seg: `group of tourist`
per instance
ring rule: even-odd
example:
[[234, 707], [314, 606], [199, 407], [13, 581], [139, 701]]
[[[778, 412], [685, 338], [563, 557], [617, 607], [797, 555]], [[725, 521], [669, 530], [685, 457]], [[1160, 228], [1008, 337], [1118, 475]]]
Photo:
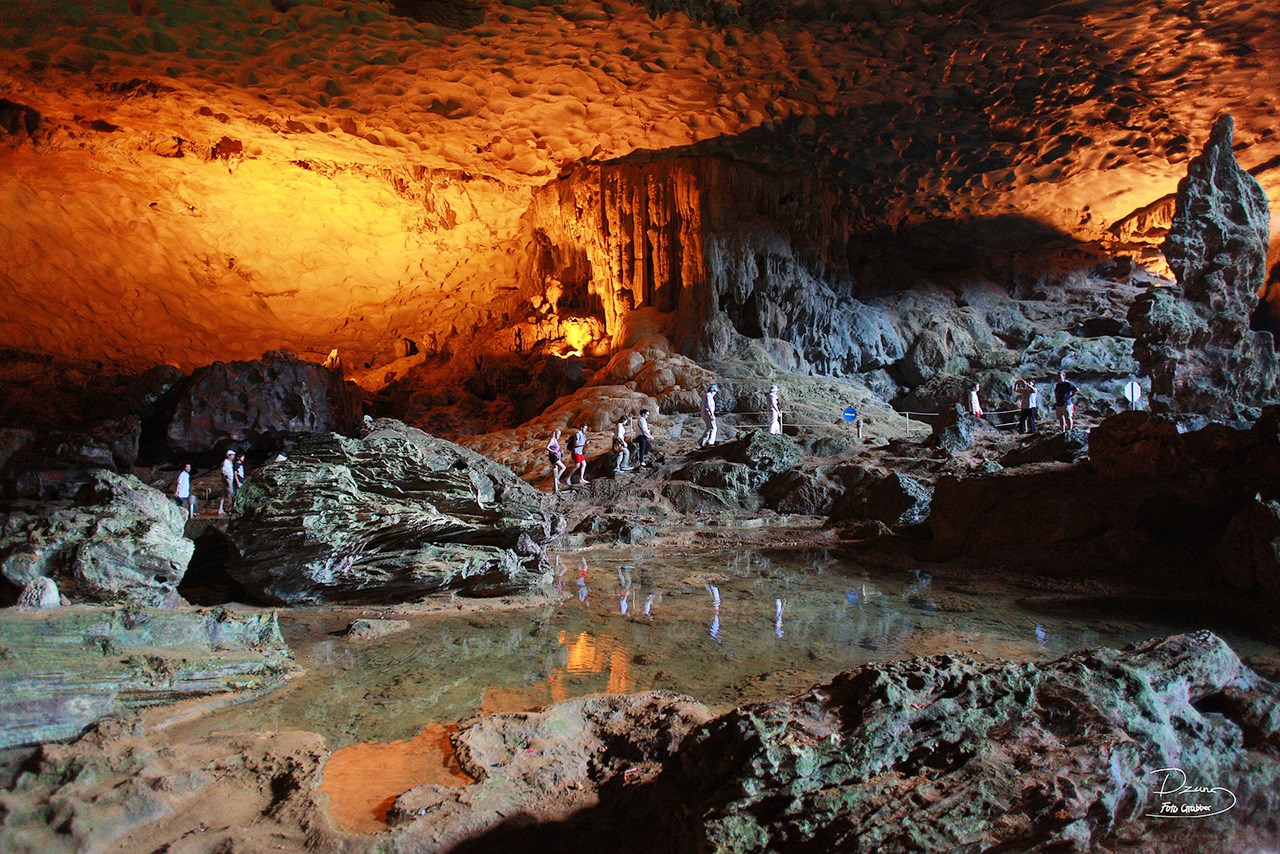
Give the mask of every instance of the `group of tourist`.
[[[244, 453], [239, 454], [233, 449], [229, 449], [226, 453], [220, 469], [222, 484], [218, 513], [225, 516], [230, 507], [236, 494], [246, 481]], [[198, 501], [192, 487], [192, 464], [187, 462], [177, 476], [173, 495], [178, 504], [186, 513], [189, 520], [198, 514]]]
[[[1034, 379], [1020, 377], [1014, 383], [1013, 390], [1019, 404], [1018, 431], [1024, 434], [1038, 434], [1037, 419], [1039, 408], [1039, 393]], [[1053, 389], [1053, 405], [1060, 431], [1065, 432], [1074, 428], [1074, 409], [1078, 388], [1068, 380], [1066, 372], [1059, 372], [1058, 380]], [[970, 386], [967, 409], [975, 417], [982, 418], [984, 414], [979, 397], [980, 385], [975, 382]]]
[[[614, 455], [614, 473], [626, 472], [646, 465], [646, 458], [651, 455], [653, 438], [648, 421], [649, 409], [641, 409], [637, 416], [620, 416], [615, 423], [610, 447]], [[584, 422], [574, 434], [569, 446], [572, 468], [566, 463], [561, 430], [555, 429], [546, 447], [552, 469], [553, 491], [558, 493], [562, 486], [572, 486], [575, 473], [579, 484], [589, 484], [586, 474], [586, 446], [588, 442], [588, 425]], [[698, 443], [699, 449], [716, 445], [718, 426], [716, 414], [716, 402], [719, 391], [718, 383], [711, 383], [703, 393], [701, 411], [705, 429]], [[778, 385], [772, 384], [768, 393], [769, 433], [782, 434], [781, 412]], [[636, 421], [635, 462], [633, 467], [631, 449], [627, 435], [628, 427], [633, 417]]]
[[[560, 429], [555, 429], [546, 447], [553, 474], [553, 491], [558, 493], [562, 486], [572, 486], [574, 474], [578, 475], [579, 484], [589, 484], [586, 473], [586, 447], [588, 443], [588, 424], [583, 422], [570, 440], [570, 454], [573, 465], [572, 470], [566, 465], [564, 449], [561, 443], [562, 433]], [[637, 417], [635, 466], [631, 466], [631, 452], [627, 437], [627, 433], [630, 417], [621, 415], [614, 424], [611, 449], [615, 456], [614, 473], [632, 470], [646, 465], [646, 459], [651, 453], [653, 437], [648, 422], [649, 410], [643, 407]]]

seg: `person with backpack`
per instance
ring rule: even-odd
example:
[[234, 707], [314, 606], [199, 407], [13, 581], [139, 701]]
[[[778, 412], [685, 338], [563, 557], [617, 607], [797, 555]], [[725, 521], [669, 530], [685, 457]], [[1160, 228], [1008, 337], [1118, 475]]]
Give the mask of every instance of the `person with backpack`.
[[572, 445], [572, 453], [575, 466], [566, 479], [566, 484], [571, 485], [573, 474], [578, 473], [580, 478], [579, 483], [584, 486], [589, 483], [586, 476], [587, 461], [585, 454], [585, 449], [588, 439], [588, 425], [584, 422], [573, 436]]
[[615, 433], [612, 443], [612, 450], [615, 455], [615, 463], [614, 474], [631, 470], [630, 464], [630, 453], [626, 439], [627, 416], [623, 415], [618, 418], [615, 427]]

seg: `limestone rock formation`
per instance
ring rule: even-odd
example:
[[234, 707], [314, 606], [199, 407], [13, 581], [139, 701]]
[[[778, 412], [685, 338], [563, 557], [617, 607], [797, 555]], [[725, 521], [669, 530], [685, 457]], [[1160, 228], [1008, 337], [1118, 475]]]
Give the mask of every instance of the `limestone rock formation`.
[[1271, 335], [1250, 330], [1250, 321], [1266, 276], [1270, 213], [1265, 191], [1238, 164], [1232, 149], [1235, 122], [1225, 114], [1216, 121], [1202, 154], [1192, 161], [1178, 189], [1177, 206], [1163, 250], [1182, 293], [1155, 288], [1136, 300], [1128, 318], [1137, 336], [1134, 354], [1152, 380], [1151, 401], [1154, 410], [1175, 413], [1193, 413], [1221, 419], [1237, 418], [1243, 408], [1274, 400], [1280, 368]]
[[864, 512], [866, 518], [882, 522], [891, 527], [901, 527], [917, 525], [925, 521], [929, 514], [933, 490], [916, 479], [898, 472], [893, 472], [868, 490]]
[[1086, 456], [1089, 452], [1090, 432], [1080, 428], [1073, 428], [1068, 431], [1040, 437], [1003, 455], [1000, 459], [1000, 464], [1006, 468], [1023, 465], [1052, 462], [1074, 463]]
[[130, 476], [99, 469], [94, 471], [72, 505], [51, 504], [30, 506], [1, 513], [0, 568], [9, 582], [21, 588], [37, 577], [50, 577], [72, 602], [126, 603], [157, 606], [181, 602], [177, 589], [193, 553], [195, 545], [184, 536], [185, 515], [170, 498]]
[[69, 738], [104, 716], [193, 697], [274, 686], [297, 669], [281, 636], [275, 613], [248, 614], [217, 610], [70, 607], [34, 613], [0, 612], [0, 621], [6, 652], [0, 663], [0, 747]]
[[349, 433], [355, 431], [361, 413], [357, 396], [344, 382], [340, 372], [312, 362], [300, 360], [287, 351], [266, 352], [261, 360], [229, 363], [216, 362], [194, 372], [181, 393], [166, 433], [171, 450], [187, 454], [203, 454], [233, 444], [241, 451], [248, 446], [274, 446], [287, 437], [330, 431]]
[[931, 425], [932, 434], [929, 442], [953, 456], [969, 449], [974, 445], [975, 433], [983, 428], [983, 423], [959, 404], [954, 404], [950, 407], [944, 408]]
[[[856, 851], [1034, 849], [1086, 850], [1167, 847], [1248, 850], [1280, 839], [1280, 722], [1275, 713], [1280, 687], [1252, 672], [1217, 636], [1200, 631], [1124, 648], [1082, 651], [1045, 664], [978, 661], [958, 654], [863, 666], [789, 699], [743, 706], [697, 726], [693, 711], [664, 694], [571, 701], [537, 715], [495, 715], [472, 724], [454, 739], [463, 768], [480, 782], [464, 787], [423, 786], [398, 798], [391, 812], [392, 838], [402, 847], [450, 848], [470, 836], [463, 850], [691, 851], [838, 850]], [[1231, 821], [1171, 821], [1160, 818], [1163, 802], [1228, 812]], [[1154, 771], [1172, 768], [1185, 772], [1188, 791], [1170, 795], [1178, 785]], [[559, 733], [586, 731], [581, 745]], [[601, 737], [612, 742], [608, 755], [597, 752]]]
[[44, 499], [70, 499], [88, 482], [95, 470], [128, 471], [134, 466], [138, 455], [142, 425], [138, 415], [126, 415], [103, 421], [84, 431], [46, 431], [21, 446], [5, 464], [0, 464], [5, 491], [16, 497]]
[[602, 791], [643, 784], [656, 777], [689, 732], [712, 717], [706, 708], [688, 697], [656, 690], [642, 694], [583, 698], [559, 703], [542, 712], [483, 716], [464, 723], [454, 743], [461, 769], [477, 781], [467, 787], [421, 786], [398, 797], [388, 815], [392, 839], [407, 849], [445, 850], [507, 824], [510, 816], [519, 815], [545, 822], [568, 817], [579, 809], [594, 805]]
[[56, 584], [53, 579], [43, 576], [39, 576], [30, 580], [22, 589], [15, 607], [25, 610], [49, 610], [60, 607], [61, 603], [60, 595]]
[[[652, 818], [667, 812], [665, 850], [770, 850], [786, 847], [870, 851], [874, 850], [1125, 846], [1181, 838], [1223, 848], [1276, 838], [1275, 808], [1280, 800], [1280, 729], [1266, 706], [1280, 701], [1280, 689], [1249, 671], [1223, 641], [1206, 632], [1126, 648], [1077, 653], [1045, 665], [983, 663], [951, 655], [864, 667], [790, 700], [740, 708], [695, 731], [654, 787]], [[1161, 822], [1158, 768], [1181, 768], [1195, 781], [1229, 787], [1237, 799], [1230, 824]], [[1214, 809], [1231, 807], [1231, 797], [1215, 792]]]
[[255, 599], [284, 604], [405, 601], [444, 589], [486, 596], [526, 588], [537, 580], [544, 568], [543, 547], [562, 527], [564, 520], [544, 507], [541, 494], [498, 465], [479, 454], [391, 420], [379, 419], [358, 439], [322, 433], [299, 440], [286, 461], [260, 467], [237, 498], [228, 534], [234, 549], [229, 572]]

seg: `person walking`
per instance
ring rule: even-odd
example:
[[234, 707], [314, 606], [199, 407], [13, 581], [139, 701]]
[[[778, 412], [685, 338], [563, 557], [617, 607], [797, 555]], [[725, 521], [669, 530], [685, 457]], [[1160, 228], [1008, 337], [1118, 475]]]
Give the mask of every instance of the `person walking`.
[[232, 449], [227, 451], [220, 469], [222, 480], [222, 492], [219, 505], [219, 515], [225, 515], [233, 503], [235, 491], [235, 469], [234, 460], [237, 453]]
[[559, 493], [561, 484], [560, 477], [566, 472], [566, 466], [563, 460], [563, 450], [560, 443], [562, 433], [561, 429], [555, 429], [546, 447], [552, 468], [553, 482], [553, 493]]
[[716, 396], [718, 392], [718, 384], [712, 383], [708, 388], [704, 395], [702, 410], [702, 414], [704, 421], [705, 431], [699, 442], [698, 447], [701, 448], [715, 445], [717, 433], [716, 406]]
[[979, 397], [980, 385], [975, 381], [971, 386], [968, 396], [968, 410], [975, 418], [983, 418], [983, 413]]
[[578, 472], [580, 485], [585, 485], [589, 483], [586, 476], [587, 461], [585, 454], [585, 449], [588, 439], [587, 435], [588, 427], [584, 422], [574, 436], [572, 442], [572, 449], [574, 468], [566, 479], [566, 485], [571, 485], [573, 474]]
[[1021, 434], [1034, 434], [1038, 433], [1037, 426], [1038, 392], [1034, 380], [1019, 378], [1014, 385], [1014, 391], [1019, 403], [1019, 416], [1018, 429]]
[[1079, 389], [1066, 379], [1068, 374], [1064, 371], [1059, 373], [1059, 379], [1054, 388], [1054, 406], [1058, 419], [1060, 431], [1064, 432], [1074, 428], [1074, 401]]
[[245, 458], [244, 454], [238, 454], [235, 463], [235, 489], [236, 495], [242, 489], [246, 481], [245, 464]]
[[648, 423], [648, 409], [641, 409], [638, 417], [637, 440], [638, 449], [637, 458], [637, 467], [644, 467], [646, 457], [650, 454], [652, 447], [652, 437]]
[[625, 471], [630, 471], [630, 454], [626, 438], [627, 417], [624, 415], [619, 417], [616, 423], [612, 445], [612, 449], [615, 454], [615, 474]]
[[175, 487], [174, 495], [179, 505], [186, 513], [188, 519], [194, 518], [197, 513], [197, 503], [191, 487], [191, 477], [192, 467], [190, 463], [186, 463], [178, 475]]
[[769, 431], [771, 434], [782, 435], [781, 413], [779, 401], [779, 387], [774, 383], [770, 388], [768, 398], [770, 422]]

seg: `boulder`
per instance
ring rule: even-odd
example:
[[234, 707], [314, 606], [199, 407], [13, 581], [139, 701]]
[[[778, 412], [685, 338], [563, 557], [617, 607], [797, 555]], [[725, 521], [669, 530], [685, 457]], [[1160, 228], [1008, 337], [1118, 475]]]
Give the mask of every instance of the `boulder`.
[[767, 506], [779, 513], [795, 515], [824, 516], [830, 514], [836, 502], [844, 492], [843, 485], [829, 478], [824, 471], [792, 469], [776, 477], [765, 486], [764, 494]]
[[136, 464], [141, 432], [141, 421], [135, 414], [102, 421], [86, 431], [49, 431], [17, 446], [4, 470], [5, 487], [8, 493], [17, 497], [43, 499], [71, 499], [89, 480], [95, 470], [128, 471]]
[[1053, 462], [1075, 463], [1089, 454], [1090, 431], [1080, 428], [1073, 428], [1070, 430], [1036, 438], [1026, 444], [1012, 450], [1000, 457], [1000, 465], [1006, 468], [1033, 464]]
[[380, 419], [357, 440], [330, 433], [301, 438], [286, 461], [261, 466], [237, 497], [228, 531], [233, 553], [228, 572], [256, 600], [280, 604], [405, 602], [440, 590], [492, 596], [527, 589], [541, 578], [545, 568], [542, 546], [563, 529], [563, 519], [545, 508], [542, 495], [501, 466], [472, 451], [392, 420]]
[[[1080, 651], [1048, 663], [991, 662], [956, 653], [865, 665], [791, 698], [742, 706], [704, 723], [706, 711], [684, 698], [658, 693], [568, 701], [537, 713], [493, 715], [465, 722], [454, 740], [460, 768], [478, 781], [470, 786], [424, 785], [397, 798], [389, 813], [393, 848], [409, 850], [720, 851], [1251, 850], [1277, 839], [1280, 802], [1280, 687], [1252, 672], [1222, 640], [1206, 631], [1126, 647]], [[1161, 820], [1166, 803], [1178, 814], [1231, 811], [1227, 822]]]
[[933, 492], [932, 488], [911, 477], [898, 472], [893, 472], [872, 486], [868, 492], [864, 512], [866, 518], [882, 522], [891, 527], [904, 527], [922, 524], [929, 515]]
[[0, 610], [0, 630], [9, 654], [0, 658], [0, 748], [68, 738], [100, 718], [190, 698], [246, 690], [267, 690], [298, 669], [280, 633], [275, 613], [233, 613], [223, 609], [195, 610], [184, 608], [147, 609], [131, 607], [119, 608], [70, 607], [32, 613]]
[[358, 641], [373, 640], [403, 631], [408, 630], [411, 626], [410, 622], [405, 620], [379, 619], [357, 619], [351, 623], [343, 633], [343, 637], [349, 640]]
[[1261, 495], [1255, 495], [1242, 506], [1228, 525], [1218, 550], [1218, 562], [1224, 579], [1235, 588], [1255, 595], [1260, 594], [1274, 600], [1280, 600], [1280, 501], [1266, 499]]
[[957, 403], [949, 408], [943, 409], [932, 425], [930, 443], [953, 456], [961, 453], [973, 447], [976, 434], [983, 426], [982, 422]]
[[721, 447], [719, 452], [728, 462], [744, 465], [751, 473], [751, 478], [755, 486], [759, 487], [772, 478], [792, 468], [801, 459], [801, 450], [794, 440], [788, 436], [771, 434], [763, 430], [752, 430], [744, 433], [742, 437]]
[[[680, 746], [686, 734], [712, 717], [705, 707], [690, 698], [669, 692], [654, 691], [641, 694], [591, 697], [560, 702], [544, 711], [480, 716], [463, 722], [453, 743], [461, 770], [477, 782], [469, 786], [423, 785], [402, 794], [393, 802], [387, 817], [395, 849], [452, 851], [487, 831], [510, 827], [510, 815], [550, 822], [596, 803], [602, 791], [616, 792], [651, 781]], [[566, 850], [557, 846], [530, 848], [520, 843], [491, 850]]]
[[1179, 184], [1172, 223], [1162, 249], [1181, 289], [1152, 288], [1135, 300], [1128, 318], [1136, 336], [1134, 355], [1151, 381], [1151, 406], [1155, 412], [1194, 413], [1221, 420], [1235, 420], [1247, 407], [1275, 400], [1280, 369], [1271, 335], [1251, 330], [1250, 324], [1266, 274], [1270, 214], [1267, 196], [1255, 179], [1239, 167], [1232, 149], [1234, 121], [1224, 114], [1215, 123], [1203, 152], [1189, 164], [1187, 175]]
[[56, 584], [51, 578], [40, 576], [30, 580], [23, 588], [17, 600], [16, 607], [25, 610], [49, 610], [60, 607], [61, 603], [60, 595]]
[[360, 403], [354, 388], [344, 382], [341, 372], [299, 359], [284, 350], [265, 353], [260, 361], [218, 362], [194, 371], [181, 393], [167, 431], [168, 446], [176, 453], [202, 455], [234, 443], [239, 450], [258, 445], [278, 445], [284, 438], [323, 432], [354, 433], [360, 420]]
[[1096, 470], [1106, 477], [1143, 477], [1148, 478], [1176, 476], [1186, 470], [1192, 460], [1185, 441], [1174, 423], [1167, 418], [1147, 412], [1134, 411], [1115, 415], [1103, 421], [1089, 433], [1089, 456]]
[[[1175, 847], [1228, 850], [1276, 835], [1275, 811], [1280, 804], [1280, 720], [1269, 705], [1280, 702], [1280, 687], [1255, 675], [1222, 640], [1206, 631], [1133, 646], [1075, 653], [1045, 665], [985, 662], [954, 654], [865, 666], [791, 699], [739, 708], [693, 731], [648, 791], [632, 792], [628, 827], [645, 829], [662, 850], [992, 850], [1038, 848], [1070, 850]], [[1227, 823], [1149, 820], [1166, 802], [1233, 811]], [[1185, 771], [1187, 784], [1207, 789], [1169, 796], [1179, 781], [1155, 769]], [[599, 811], [599, 828], [610, 819], [607, 800]]]
[[0, 515], [0, 570], [11, 583], [22, 588], [37, 577], [50, 577], [71, 601], [166, 606], [181, 602], [177, 589], [194, 551], [194, 544], [184, 536], [185, 515], [170, 498], [130, 476], [102, 470], [93, 472], [72, 505], [41, 505]]

